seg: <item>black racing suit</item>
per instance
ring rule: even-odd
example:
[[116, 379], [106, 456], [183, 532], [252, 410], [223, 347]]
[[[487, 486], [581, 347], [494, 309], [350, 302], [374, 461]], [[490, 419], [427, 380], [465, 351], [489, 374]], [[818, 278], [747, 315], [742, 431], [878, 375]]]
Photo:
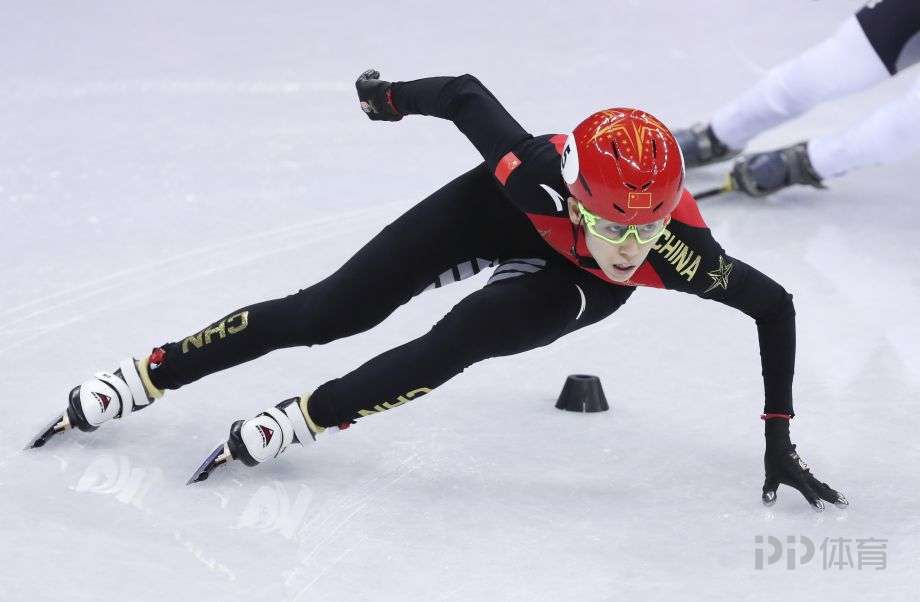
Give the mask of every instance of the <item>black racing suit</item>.
[[465, 298], [424, 335], [373, 358], [356, 369], [315, 389], [308, 404], [311, 417], [319, 426], [331, 426], [397, 406], [431, 391], [474, 363], [492, 357], [515, 354], [549, 344], [564, 335], [605, 318], [625, 302], [637, 285], [684, 291], [737, 308], [756, 320], [761, 352], [766, 412], [792, 414], [792, 385], [795, 350], [794, 312], [791, 297], [779, 284], [739, 260], [727, 256], [710, 234], [691, 196], [686, 191], [666, 231], [628, 284], [612, 283], [588, 260], [583, 230], [571, 228], [563, 200], [569, 195], [560, 174], [561, 136], [533, 136], [526, 132], [476, 78], [468, 75], [425, 79], [392, 84], [392, 101], [401, 113], [430, 115], [452, 120], [486, 160], [431, 195], [385, 228], [328, 278], [295, 294], [242, 308], [183, 340], [165, 344], [166, 358], [150, 372], [155, 386], [172, 389], [279, 348], [321, 344], [370, 329], [427, 287], [439, 286], [498, 264], [488, 284]]

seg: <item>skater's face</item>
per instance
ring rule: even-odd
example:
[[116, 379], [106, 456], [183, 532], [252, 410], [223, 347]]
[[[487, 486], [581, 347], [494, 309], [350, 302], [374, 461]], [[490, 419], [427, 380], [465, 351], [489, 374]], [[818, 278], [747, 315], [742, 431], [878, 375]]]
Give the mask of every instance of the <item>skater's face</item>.
[[[606, 276], [616, 282], [624, 282], [630, 279], [638, 268], [645, 260], [655, 243], [656, 238], [645, 242], [640, 242], [636, 236], [628, 235], [623, 242], [616, 244], [611, 243], [585, 229], [585, 239], [588, 250]], [[584, 218], [579, 210], [577, 201], [569, 196], [568, 203], [569, 217], [574, 225], [583, 225]], [[601, 232], [605, 231], [609, 226], [614, 228], [619, 226], [598, 217], [594, 229]]]

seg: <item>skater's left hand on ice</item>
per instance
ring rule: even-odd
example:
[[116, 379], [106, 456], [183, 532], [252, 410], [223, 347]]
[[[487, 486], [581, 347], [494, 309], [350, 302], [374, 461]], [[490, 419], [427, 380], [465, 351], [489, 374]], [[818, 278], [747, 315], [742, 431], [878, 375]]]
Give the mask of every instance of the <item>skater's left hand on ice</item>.
[[762, 502], [769, 507], [775, 503], [777, 496], [776, 492], [779, 485], [784, 484], [798, 490], [806, 499], [815, 511], [822, 512], [825, 508], [824, 501], [832, 503], [839, 508], [847, 508], [848, 502], [844, 496], [813, 476], [809, 468], [796, 451], [796, 446], [791, 443], [789, 432], [789, 420], [784, 418], [768, 418], [765, 427], [766, 449], [764, 458], [766, 477], [763, 488]]
[[398, 121], [403, 117], [396, 108], [392, 99], [391, 83], [380, 79], [380, 73], [373, 69], [368, 69], [360, 75], [356, 82], [356, 86], [361, 108], [371, 120]]

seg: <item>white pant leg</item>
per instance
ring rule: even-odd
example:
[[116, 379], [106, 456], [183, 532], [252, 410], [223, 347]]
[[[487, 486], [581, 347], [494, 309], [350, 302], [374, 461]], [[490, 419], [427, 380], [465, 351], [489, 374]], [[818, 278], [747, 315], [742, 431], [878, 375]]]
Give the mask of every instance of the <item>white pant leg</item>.
[[715, 135], [731, 148], [743, 149], [751, 138], [764, 131], [805, 112], [821, 102], [840, 97], [869, 87], [888, 78], [889, 73], [866, 37], [855, 16], [851, 16], [841, 25], [833, 36], [808, 49], [798, 56], [773, 68], [755, 86], [739, 97], [716, 111], [711, 122]]
[[905, 158], [920, 150], [920, 78], [918, 78], [908, 94], [884, 105], [874, 112], [845, 130], [817, 137], [809, 141], [809, 156], [815, 170], [822, 178], [838, 176], [852, 169], [871, 165], [886, 164]]

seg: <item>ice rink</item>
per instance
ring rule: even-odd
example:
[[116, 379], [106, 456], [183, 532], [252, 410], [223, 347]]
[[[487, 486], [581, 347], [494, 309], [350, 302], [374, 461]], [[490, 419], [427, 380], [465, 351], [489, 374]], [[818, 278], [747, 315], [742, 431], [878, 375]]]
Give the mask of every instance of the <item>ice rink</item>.
[[[676, 0], [597, 2], [178, 2], [5, 2], [0, 5], [0, 368], [0, 600], [90, 600], [445, 601], [752, 600], [913, 600], [920, 581], [920, 458], [918, 396], [920, 377], [917, 177], [920, 158], [835, 179], [827, 191], [797, 188], [760, 201], [731, 196], [701, 203], [704, 216], [726, 251], [768, 273], [795, 295], [798, 331], [793, 439], [817, 475], [849, 496], [851, 508], [815, 514], [796, 491], [781, 486], [776, 506], [763, 508], [762, 382], [754, 322], [736, 311], [680, 293], [643, 289], [610, 319], [539, 350], [476, 365], [432, 394], [253, 470], [236, 463], [193, 487], [184, 481], [236, 420], [341, 375], [381, 352], [422, 334], [464, 295], [485, 284], [485, 275], [419, 296], [373, 331], [322, 347], [281, 351], [175, 391], [138, 416], [57, 439], [41, 450], [21, 451], [35, 431], [65, 407], [68, 390], [97, 371], [194, 332], [237, 307], [294, 292], [328, 275], [386, 223], [480, 159], [450, 122], [415, 116], [396, 124], [372, 123], [359, 111], [352, 81], [371, 65], [392, 81], [473, 72], [532, 133], [566, 132], [595, 109], [626, 104], [644, 108], [676, 127], [693, 123], [756, 81], [766, 69], [829, 35], [860, 3], [798, 0], [681, 2]], [[790, 143], [851, 123], [920, 77], [917, 67], [875, 89], [822, 107], [755, 140], [754, 150]], [[613, 410], [602, 414], [567, 414], [552, 407], [567, 373], [598, 373]], [[689, 176], [690, 190], [709, 187], [723, 176], [725, 165]], [[757, 557], [794, 539], [782, 560], [757, 569]], [[836, 542], [853, 563], [826, 566]]]

